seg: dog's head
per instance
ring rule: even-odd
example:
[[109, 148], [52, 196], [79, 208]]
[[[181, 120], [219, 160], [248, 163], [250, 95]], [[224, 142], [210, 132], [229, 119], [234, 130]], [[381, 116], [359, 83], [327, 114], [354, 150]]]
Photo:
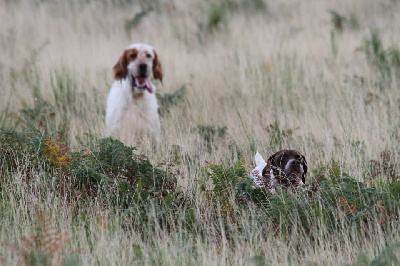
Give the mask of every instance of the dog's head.
[[133, 91], [137, 93], [142, 93], [147, 89], [149, 93], [154, 93], [155, 89], [150, 80], [151, 75], [162, 82], [162, 68], [157, 55], [157, 54], [152, 46], [146, 44], [136, 43], [138, 44], [133, 44], [124, 50], [118, 61], [115, 65], [113, 69], [115, 79], [123, 79], [128, 78], [131, 82]]
[[281, 186], [286, 187], [299, 187], [305, 185], [305, 177], [308, 169], [306, 160], [304, 156], [295, 150], [288, 149], [284, 149], [277, 152], [271, 156], [267, 159], [267, 164], [270, 168], [277, 179]]

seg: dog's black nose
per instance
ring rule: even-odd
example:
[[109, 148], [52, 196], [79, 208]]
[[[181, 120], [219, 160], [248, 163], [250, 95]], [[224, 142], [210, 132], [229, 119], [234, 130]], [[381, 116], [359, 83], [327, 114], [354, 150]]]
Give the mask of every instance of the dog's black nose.
[[142, 74], [146, 74], [147, 72], [147, 64], [140, 64], [139, 67], [139, 73]]
[[293, 160], [290, 162], [290, 165], [295, 166], [301, 165], [299, 164], [302, 163], [298, 160]]

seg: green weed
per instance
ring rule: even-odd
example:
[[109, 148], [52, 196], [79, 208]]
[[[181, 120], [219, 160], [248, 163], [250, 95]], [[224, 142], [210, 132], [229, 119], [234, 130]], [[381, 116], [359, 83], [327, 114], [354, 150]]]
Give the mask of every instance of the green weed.
[[400, 247], [400, 242], [396, 242], [389, 245], [374, 258], [373, 259], [369, 259], [367, 255], [364, 253], [360, 253], [357, 257], [354, 263], [350, 264], [344, 264], [344, 266], [369, 266], [390, 265], [396, 265], [400, 263], [400, 260], [398, 255], [398, 251]]
[[187, 84], [184, 84], [174, 92], [170, 94], [167, 93], [163, 95], [157, 94], [157, 98], [159, 102], [160, 106], [160, 107], [159, 111], [161, 115], [164, 115], [170, 112], [170, 109], [180, 103], [185, 101], [187, 90]]
[[400, 72], [400, 51], [397, 47], [393, 46], [388, 48], [385, 48], [382, 42], [381, 37], [378, 31], [374, 29], [371, 33], [369, 37], [364, 38], [363, 43], [358, 50], [364, 53], [368, 62], [378, 71], [381, 77], [385, 81], [389, 81], [393, 78], [399, 78]]
[[227, 132], [227, 128], [226, 126], [222, 126], [202, 125], [197, 126], [197, 130], [202, 137], [204, 141], [209, 152], [211, 152], [213, 147], [215, 146], [216, 141], [220, 140], [224, 138]]

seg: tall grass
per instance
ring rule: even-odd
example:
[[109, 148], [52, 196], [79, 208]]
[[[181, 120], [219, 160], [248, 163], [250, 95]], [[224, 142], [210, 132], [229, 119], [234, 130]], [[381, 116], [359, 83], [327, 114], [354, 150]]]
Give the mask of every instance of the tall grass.
[[[0, 2], [0, 92], [1, 148], [0, 152], [1, 226], [0, 264], [9, 265], [65, 264], [72, 265], [193, 265], [318, 265], [398, 263], [399, 139], [399, 28], [399, 3], [395, 1], [332, 1], [308, 2], [220, 0], [216, 1], [23, 1]], [[156, 152], [128, 137], [122, 143], [104, 138], [104, 113], [105, 101], [112, 79], [111, 69], [125, 47], [132, 42], [148, 42], [156, 48], [165, 72], [164, 84], [156, 84], [162, 113], [162, 142]], [[296, 148], [306, 155], [310, 171], [307, 189], [293, 198], [283, 194], [272, 198], [251, 186], [246, 174], [254, 166], [253, 157], [256, 149], [266, 157], [282, 147]], [[37, 220], [47, 224], [57, 249], [52, 254], [24, 241], [38, 234]], [[151, 181], [172, 178], [174, 186], [167, 191], [160, 180], [157, 186]], [[69, 241], [54, 241], [62, 232], [68, 232]], [[37, 218], [44, 210], [48, 218]]]

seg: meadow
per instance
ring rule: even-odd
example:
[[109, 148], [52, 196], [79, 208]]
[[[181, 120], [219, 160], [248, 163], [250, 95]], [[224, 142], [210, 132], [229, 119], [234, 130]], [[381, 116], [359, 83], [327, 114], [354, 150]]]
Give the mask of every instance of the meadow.
[[[396, 0], [322, 1], [212, 0], [74, 0], [68, 1], [24, 0], [0, 2], [0, 265], [400, 265], [400, 259], [400, 84], [400, 2]], [[112, 69], [125, 47], [136, 42], [148, 43], [155, 47], [164, 70], [163, 83], [156, 83], [160, 105], [162, 140], [158, 149], [152, 150], [129, 136], [119, 140], [106, 137], [104, 122], [106, 96], [113, 80]], [[254, 154], [258, 150], [265, 158], [282, 148], [291, 148], [301, 151], [307, 158], [309, 171], [304, 189], [297, 194], [272, 196], [253, 186], [247, 175], [254, 166]]]

